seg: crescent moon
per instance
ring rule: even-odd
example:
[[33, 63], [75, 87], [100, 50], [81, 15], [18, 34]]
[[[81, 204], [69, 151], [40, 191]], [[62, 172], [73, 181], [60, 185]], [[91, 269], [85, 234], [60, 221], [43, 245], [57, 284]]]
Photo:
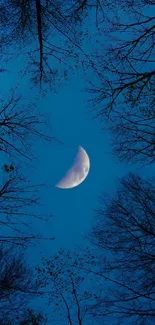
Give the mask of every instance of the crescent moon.
[[68, 171], [64, 177], [56, 184], [56, 187], [63, 189], [67, 189], [72, 188], [77, 186], [83, 182], [87, 176], [89, 172], [90, 166], [90, 161], [88, 155], [84, 149], [80, 146], [79, 147], [78, 152], [73, 165]]

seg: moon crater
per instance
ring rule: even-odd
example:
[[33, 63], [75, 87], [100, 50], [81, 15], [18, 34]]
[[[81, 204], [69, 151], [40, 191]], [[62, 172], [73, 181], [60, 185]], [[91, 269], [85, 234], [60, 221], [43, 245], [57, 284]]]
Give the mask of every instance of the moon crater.
[[64, 177], [56, 184], [56, 187], [64, 189], [72, 188], [77, 186], [83, 182], [87, 176], [89, 172], [90, 166], [90, 161], [88, 155], [84, 149], [80, 146], [79, 145], [78, 153], [75, 160], [73, 165], [68, 171]]

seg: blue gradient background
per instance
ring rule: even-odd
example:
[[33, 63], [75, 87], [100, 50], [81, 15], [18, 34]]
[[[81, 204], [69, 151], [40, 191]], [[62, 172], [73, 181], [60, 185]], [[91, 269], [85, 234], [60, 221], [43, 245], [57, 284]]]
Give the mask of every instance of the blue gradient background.
[[[1, 87], [3, 96], [7, 96], [10, 88], [17, 84], [19, 91], [31, 101], [33, 99], [40, 110], [49, 114], [52, 127], [52, 135], [64, 143], [63, 145], [57, 142], [42, 144], [40, 140], [36, 143], [36, 153], [38, 158], [32, 163], [33, 167], [29, 169], [26, 165], [22, 167], [23, 171], [31, 179], [32, 183], [41, 183], [46, 181], [46, 187], [41, 189], [41, 196], [44, 207], [44, 212], [54, 215], [52, 219], [47, 225], [38, 220], [33, 221], [33, 227], [36, 232], [41, 231], [45, 237], [55, 237], [55, 241], [40, 241], [37, 246], [32, 248], [28, 255], [28, 258], [31, 264], [39, 263], [41, 254], [47, 257], [56, 252], [61, 247], [65, 249], [73, 249], [78, 245], [83, 247], [87, 243], [83, 236], [83, 234], [89, 231], [94, 220], [94, 214], [93, 210], [97, 205], [98, 196], [104, 191], [114, 194], [119, 183], [119, 179], [130, 171], [139, 171], [142, 176], [146, 177], [153, 174], [154, 167], [148, 166], [142, 169], [135, 165], [127, 165], [117, 162], [116, 157], [112, 156], [110, 141], [110, 135], [101, 129], [100, 125], [93, 117], [87, 102], [89, 95], [83, 91], [84, 81], [81, 75], [78, 71], [70, 80], [68, 85], [58, 88], [58, 94], [50, 92], [44, 97], [39, 96], [36, 88], [30, 89], [29, 78], [26, 75], [21, 81], [18, 72], [22, 68], [23, 62], [20, 56], [18, 59], [10, 62], [7, 66], [10, 71], [0, 75], [1, 81]], [[77, 153], [78, 145], [81, 145], [87, 152], [90, 158], [90, 171], [88, 176], [84, 182], [79, 186], [68, 190], [62, 190], [54, 186], [70, 166]], [[1, 160], [1, 166], [8, 159], [4, 156]]]

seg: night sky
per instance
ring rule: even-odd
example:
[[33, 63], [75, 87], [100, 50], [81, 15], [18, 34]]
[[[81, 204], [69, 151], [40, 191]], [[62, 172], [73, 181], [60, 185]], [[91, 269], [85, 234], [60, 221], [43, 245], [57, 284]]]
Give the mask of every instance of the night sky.
[[[92, 114], [87, 102], [89, 95], [83, 91], [84, 83], [83, 78], [79, 76], [78, 71], [71, 79], [68, 86], [61, 87], [56, 95], [50, 92], [42, 98], [38, 93], [37, 89], [31, 89], [26, 81], [26, 77], [19, 82], [17, 81], [18, 71], [21, 65], [21, 60], [16, 60], [16, 66], [3, 76], [3, 83], [6, 94], [8, 85], [11, 89], [16, 79], [17, 90], [23, 94], [28, 100], [30, 96], [42, 113], [46, 112], [50, 118], [51, 130], [51, 134], [63, 143], [56, 142], [50, 143], [44, 143], [39, 140], [35, 145], [35, 152], [37, 159], [31, 163], [31, 168], [24, 166], [21, 167], [34, 184], [46, 182], [46, 188], [42, 188], [41, 193], [42, 201], [46, 209], [45, 213], [54, 215], [51, 221], [51, 226], [45, 226], [45, 231], [44, 236], [54, 236], [55, 240], [50, 246], [46, 246], [46, 253], [51, 253], [51, 246], [53, 251], [60, 247], [69, 247], [77, 244], [81, 244], [83, 240], [82, 233], [86, 232], [91, 226], [93, 211], [97, 203], [97, 198], [102, 191], [115, 191], [117, 185], [118, 179], [125, 175], [130, 168], [122, 163], [118, 163], [117, 159], [112, 155], [112, 150], [110, 144], [110, 135], [101, 129], [101, 127], [97, 120], [92, 118]], [[83, 147], [89, 155], [90, 161], [90, 171], [84, 182], [77, 187], [64, 190], [54, 187], [58, 181], [71, 166], [76, 156], [79, 144]], [[36, 230], [39, 231], [39, 226], [36, 221]], [[46, 245], [41, 243], [41, 246]]]
[[[119, 183], [119, 179], [126, 175], [130, 171], [137, 171], [146, 178], [154, 173], [154, 166], [147, 166], [142, 168], [137, 164], [127, 164], [119, 162], [117, 158], [112, 154], [111, 137], [109, 133], [102, 130], [101, 125], [98, 120], [93, 118], [93, 114], [89, 103], [90, 95], [84, 91], [86, 84], [84, 77], [80, 71], [76, 71], [74, 76], [71, 74], [69, 81], [64, 85], [57, 86], [57, 93], [49, 91], [42, 97], [37, 88], [31, 88], [30, 82], [28, 76], [21, 79], [19, 72], [24, 64], [21, 55], [18, 59], [9, 62], [5, 67], [10, 70], [1, 76], [1, 91], [5, 97], [13, 85], [18, 85], [18, 90], [30, 101], [34, 101], [39, 111], [48, 113], [49, 118], [51, 125], [51, 135], [57, 138], [61, 142], [44, 143], [39, 140], [35, 145], [35, 153], [37, 158], [33, 160], [30, 168], [26, 164], [21, 166], [21, 170], [34, 184], [46, 182], [46, 186], [40, 189], [41, 198], [44, 212], [53, 216], [49, 223], [45, 224], [38, 220], [33, 221], [33, 228], [34, 232], [41, 232], [46, 237], [54, 237], [54, 241], [41, 241], [28, 252], [28, 259], [32, 265], [40, 262], [40, 257], [43, 256], [49, 257], [61, 248], [74, 250], [77, 245], [83, 247], [88, 244], [82, 235], [89, 232], [94, 221], [94, 210], [98, 204], [98, 198], [101, 193], [106, 192], [114, 194]], [[90, 172], [84, 182], [75, 188], [63, 190], [55, 187], [56, 184], [70, 167], [76, 156], [79, 145], [83, 147], [89, 155], [90, 161]], [[8, 159], [3, 156], [1, 165]], [[91, 25], [91, 32], [93, 36], [93, 28]], [[94, 46], [97, 39], [94, 39]], [[90, 50], [90, 43], [88, 50]]]

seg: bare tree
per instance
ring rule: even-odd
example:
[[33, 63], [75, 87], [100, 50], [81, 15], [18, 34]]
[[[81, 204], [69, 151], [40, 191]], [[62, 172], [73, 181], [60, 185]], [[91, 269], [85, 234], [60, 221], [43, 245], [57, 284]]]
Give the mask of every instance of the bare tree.
[[[98, 296], [99, 293], [100, 292], [93, 288], [94, 284], [88, 272], [81, 270], [81, 271], [77, 268], [78, 264], [79, 254], [76, 252], [72, 252], [68, 251], [66, 252], [61, 248], [60, 251], [49, 259], [46, 258], [42, 258], [42, 264], [36, 267], [38, 274], [38, 282], [44, 286], [49, 296], [48, 303], [52, 309], [52, 314], [53, 315], [52, 321], [56, 322], [57, 321], [61, 322], [66, 321], [66, 324], [72, 325], [76, 322], [78, 325], [82, 325], [86, 324], [89, 318], [91, 318], [89, 312], [90, 308]], [[91, 284], [91, 291], [90, 288], [90, 282]]]
[[[7, 174], [4, 181], [1, 185], [0, 190], [0, 209], [1, 215], [0, 226], [1, 230], [0, 241], [4, 243], [7, 242], [15, 243], [19, 245], [25, 244], [30, 241], [34, 241], [42, 238], [42, 234], [34, 234], [31, 228], [32, 228], [31, 224], [33, 219], [37, 219], [47, 223], [51, 216], [44, 213], [38, 213], [37, 207], [40, 206], [41, 210], [41, 204], [39, 196], [39, 191], [42, 184], [38, 185], [32, 185], [27, 179], [22, 177], [18, 171], [11, 165], [9, 166], [5, 164], [4, 168]], [[54, 239], [52, 238], [46, 238], [49, 239]]]
[[144, 180], [140, 177], [130, 173], [126, 178], [122, 179], [120, 188], [116, 194], [116, 198], [106, 197], [105, 194], [101, 197], [101, 205], [96, 211], [95, 219], [96, 219], [92, 232], [87, 236], [92, 244], [99, 249], [101, 255], [98, 260], [98, 268], [90, 270], [92, 274], [100, 276], [104, 283], [108, 282], [108, 290], [93, 308], [93, 313], [94, 317], [102, 317], [103, 319], [110, 315], [120, 323], [121, 320], [133, 324], [154, 324], [155, 318], [155, 231], [155, 181], [150, 182]]
[[126, 1], [122, 0], [111, 10], [109, 15], [106, 16], [103, 28], [107, 43], [100, 42], [100, 46], [94, 51], [94, 60], [97, 73], [95, 83], [92, 79], [91, 85], [89, 90], [92, 95], [92, 101], [94, 106], [95, 114], [101, 121], [109, 121], [108, 128], [112, 131], [114, 142], [114, 150], [118, 157], [124, 160], [140, 161], [150, 163], [154, 162], [155, 153], [154, 138], [155, 133], [154, 126], [155, 117], [154, 113], [155, 105], [154, 96], [155, 86], [154, 51], [155, 35], [154, 1]]
[[[48, 127], [47, 118], [35, 111], [33, 105], [23, 105], [20, 96], [16, 96], [15, 91], [12, 91], [9, 98], [5, 100], [1, 100], [0, 123], [0, 150], [6, 154], [13, 163], [9, 165], [5, 164], [3, 170], [4, 173], [1, 178], [0, 189], [0, 205], [1, 217], [0, 226], [1, 228], [0, 241], [5, 242], [15, 242], [18, 244], [25, 244], [29, 241], [41, 238], [41, 236], [30, 232], [30, 226], [33, 218], [43, 219], [47, 221], [47, 216], [36, 212], [39, 205], [41, 206], [39, 198], [39, 190], [43, 184], [35, 185], [30, 184], [26, 177], [21, 176], [20, 171], [21, 157], [27, 160], [32, 160], [34, 157], [34, 151], [36, 140], [40, 138], [47, 141], [51, 141], [55, 138], [48, 134], [47, 127]], [[16, 165], [17, 160], [20, 160], [20, 164]]]
[[46, 114], [41, 114], [35, 110], [35, 105], [31, 104], [24, 104], [21, 96], [17, 95], [16, 90], [12, 90], [9, 97], [5, 99], [1, 99], [0, 122], [0, 150], [7, 154], [11, 157], [15, 157], [22, 156], [27, 159], [31, 160], [34, 154], [32, 148], [32, 144], [35, 148], [35, 143], [38, 138], [42, 138], [43, 140], [50, 141], [54, 140], [54, 136], [48, 135], [48, 129], [50, 129], [50, 125], [47, 118]]
[[[75, 0], [73, 1], [68, 1], [67, 6], [66, 8], [65, 6], [66, 16], [68, 20], [69, 18], [69, 22], [76, 24], [79, 22], [83, 25], [86, 20], [87, 16], [88, 18], [92, 12], [95, 12], [95, 18], [96, 26], [99, 27], [100, 23], [103, 22], [105, 13], [104, 7], [105, 9], [105, 1], [101, 0], [83, 0], [79, 1]], [[110, 7], [110, 2], [109, 5]]]
[[[25, 325], [30, 324], [34, 325], [38, 324], [42, 325], [41, 320], [43, 321], [43, 315], [35, 315], [35, 312], [32, 313], [32, 310], [29, 310], [28, 307], [30, 300], [35, 299], [39, 296], [39, 287], [34, 270], [27, 264], [25, 256], [23, 253], [23, 250], [15, 248], [13, 245], [5, 245], [5, 246], [1, 244], [0, 247], [0, 323], [6, 325], [14, 323], [15, 324]], [[34, 320], [38, 321], [38, 323]], [[40, 318], [40, 324], [39, 322]]]
[[73, 65], [67, 62], [67, 58], [74, 60], [75, 65], [77, 64], [76, 57], [77, 59], [77, 54], [75, 50], [79, 49], [79, 33], [77, 37], [73, 24], [71, 25], [68, 21], [64, 11], [63, 1], [43, 0], [27, 1], [21, 1], [8, 0], [6, 1], [2, 1], [0, 6], [1, 16], [0, 25], [1, 29], [1, 33], [0, 37], [1, 41], [1, 46], [5, 54], [5, 46], [11, 46], [15, 44], [15, 48], [19, 50], [19, 45], [22, 52], [25, 52], [27, 58], [29, 63], [25, 71], [30, 71], [32, 74], [32, 79], [34, 83], [43, 82], [48, 83], [52, 81], [52, 86], [54, 86], [55, 78], [60, 74], [59, 82], [60, 80], [67, 78], [68, 71], [72, 69]]

